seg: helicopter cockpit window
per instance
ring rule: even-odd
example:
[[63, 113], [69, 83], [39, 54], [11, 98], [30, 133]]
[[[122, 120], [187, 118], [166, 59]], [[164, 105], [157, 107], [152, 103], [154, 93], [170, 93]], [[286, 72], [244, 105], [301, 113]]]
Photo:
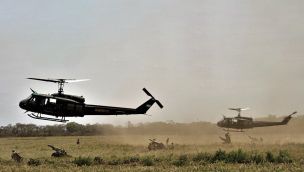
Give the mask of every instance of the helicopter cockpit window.
[[36, 98], [31, 97], [29, 100], [31, 102], [35, 102]]
[[50, 98], [50, 103], [56, 103], [56, 99]]

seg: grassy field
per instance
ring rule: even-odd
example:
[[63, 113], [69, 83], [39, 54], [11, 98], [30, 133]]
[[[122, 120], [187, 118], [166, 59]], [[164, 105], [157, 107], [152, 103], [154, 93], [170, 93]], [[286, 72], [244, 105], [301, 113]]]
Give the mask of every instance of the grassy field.
[[[263, 143], [254, 144], [249, 141], [236, 142], [231, 145], [227, 145], [221, 144], [217, 136], [212, 136], [200, 138], [196, 136], [169, 136], [175, 145], [174, 150], [168, 150], [148, 151], [147, 146], [149, 142], [147, 136], [137, 135], [118, 135], [118, 136], [54, 137], [16, 138], [0, 138], [0, 170], [3, 171], [266, 171], [303, 171], [304, 167], [304, 144], [287, 142], [267, 142], [267, 140]], [[272, 162], [266, 161], [266, 152], [271, 152], [276, 158], [281, 150], [288, 153], [288, 158], [293, 162], [283, 163], [276, 161]], [[236, 158], [240, 158], [240, 162], [234, 162], [235, 159], [229, 161], [217, 159], [213, 160], [206, 160], [206, 155], [215, 157], [219, 151], [226, 152], [227, 156], [232, 157], [228, 152], [237, 153]], [[53, 151], [46, 145], [50, 144], [65, 149], [71, 157], [61, 158], [53, 158], [50, 156]], [[20, 153], [24, 158], [23, 162], [19, 164], [10, 159], [12, 149]], [[263, 160], [259, 163], [246, 160], [250, 157], [256, 154], [261, 155]], [[39, 160], [41, 164], [37, 166], [29, 166], [27, 163], [30, 158]], [[168, 136], [152, 136], [164, 142]], [[81, 166], [77, 166], [75, 158], [81, 163], [88, 165]], [[102, 161], [94, 161], [94, 157], [100, 157]], [[80, 140], [80, 145], [75, 144], [78, 137]], [[241, 150], [241, 154], [236, 152]], [[239, 134], [236, 138], [241, 137]]]

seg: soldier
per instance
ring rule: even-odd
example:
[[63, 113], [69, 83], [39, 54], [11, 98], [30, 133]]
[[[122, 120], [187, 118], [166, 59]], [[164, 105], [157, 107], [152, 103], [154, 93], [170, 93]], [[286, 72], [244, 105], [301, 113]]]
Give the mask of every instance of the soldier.
[[156, 142], [156, 139], [148, 139], [151, 141], [148, 146], [149, 151], [150, 150], [154, 150], [163, 149], [165, 148], [165, 145], [164, 144], [160, 142]]
[[231, 140], [229, 132], [228, 131], [225, 135], [227, 144], [230, 144], [231, 142]]
[[81, 144], [80, 143], [80, 139], [78, 137], [77, 141], [77, 145]]
[[230, 144], [231, 142], [231, 140], [229, 132], [228, 132], [226, 133], [225, 134], [225, 138], [221, 137], [219, 137], [224, 143], [225, 144]]
[[51, 145], [47, 145], [52, 148], [55, 152], [53, 152], [51, 156], [54, 157], [60, 157], [67, 156], [67, 153], [64, 149], [60, 149], [55, 147]]
[[21, 162], [23, 158], [14, 150], [12, 150], [11, 158], [16, 162], [20, 163]]
[[169, 138], [167, 138], [166, 140], [166, 144], [168, 147], [169, 142]]
[[168, 149], [174, 149], [174, 143], [172, 141], [170, 148]]

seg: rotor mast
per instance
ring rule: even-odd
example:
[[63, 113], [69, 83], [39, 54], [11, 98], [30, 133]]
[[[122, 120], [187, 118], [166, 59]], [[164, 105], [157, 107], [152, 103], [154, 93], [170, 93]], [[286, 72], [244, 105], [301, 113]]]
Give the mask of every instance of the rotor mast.
[[233, 110], [238, 112], [238, 116], [236, 117], [241, 117], [241, 112], [245, 110], [249, 110], [249, 108], [229, 108], [229, 110]]
[[63, 92], [64, 82], [58, 82], [58, 94], [63, 94], [64, 90]]

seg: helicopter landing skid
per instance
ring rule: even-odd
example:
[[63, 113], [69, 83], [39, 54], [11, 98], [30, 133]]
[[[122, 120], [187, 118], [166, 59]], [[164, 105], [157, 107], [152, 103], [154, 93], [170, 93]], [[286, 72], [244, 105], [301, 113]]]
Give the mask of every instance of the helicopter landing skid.
[[223, 129], [223, 131], [230, 132], [244, 132], [244, 130], [240, 129], [242, 130], [235, 130], [227, 129]]
[[37, 114], [31, 113], [32, 114], [27, 114], [28, 116], [34, 119], [37, 119], [50, 121], [59, 122], [63, 122], [64, 123], [68, 121], [67, 119], [66, 121], [64, 117], [61, 118], [63, 119], [55, 118], [50, 118], [41, 116], [41, 114]]

